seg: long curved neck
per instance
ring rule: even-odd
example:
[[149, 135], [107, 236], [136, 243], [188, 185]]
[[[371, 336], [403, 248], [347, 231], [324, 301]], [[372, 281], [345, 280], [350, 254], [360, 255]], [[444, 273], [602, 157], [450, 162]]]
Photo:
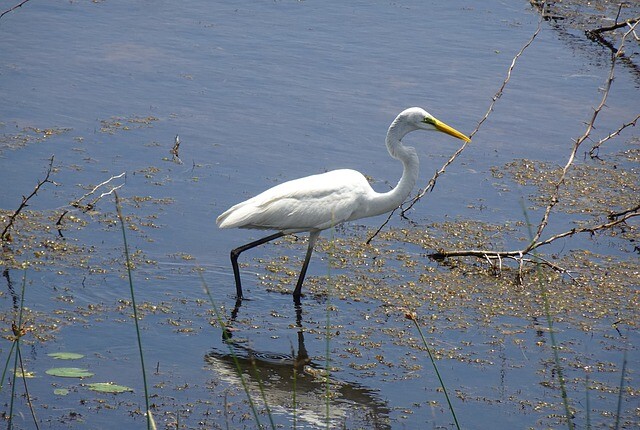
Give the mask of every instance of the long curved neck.
[[410, 193], [417, 182], [419, 170], [419, 160], [414, 148], [404, 146], [400, 140], [407, 134], [418, 129], [402, 121], [395, 120], [388, 129], [386, 140], [386, 144], [389, 154], [394, 158], [400, 160], [403, 164], [403, 174], [397, 185], [391, 191], [384, 193], [377, 193], [370, 205], [371, 214], [369, 216], [377, 215], [391, 211], [398, 207], [406, 198]]

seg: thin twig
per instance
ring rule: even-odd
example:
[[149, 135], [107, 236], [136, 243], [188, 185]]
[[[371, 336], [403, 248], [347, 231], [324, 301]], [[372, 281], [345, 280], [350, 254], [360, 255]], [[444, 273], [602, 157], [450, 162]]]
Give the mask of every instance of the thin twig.
[[528, 254], [533, 250], [551, 243], [559, 239], [582, 233], [589, 233], [593, 234], [602, 230], [606, 230], [623, 223], [629, 219], [635, 217], [640, 216], [640, 205], [630, 208], [619, 213], [609, 214], [608, 217], [611, 221], [594, 226], [577, 228], [572, 229], [552, 236], [542, 241], [535, 241], [526, 248], [522, 250], [498, 251], [474, 249], [446, 251], [442, 250], [434, 253], [428, 254], [429, 257], [436, 259], [443, 259], [451, 257], [455, 257], [470, 256], [484, 259], [489, 258], [511, 258], [522, 257]]
[[613, 212], [608, 215], [608, 219], [613, 220], [621, 216], [624, 216], [630, 213], [640, 211], [640, 204], [636, 206], [635, 207], [624, 210], [620, 212]]
[[50, 159], [48, 169], [45, 177], [43, 180], [39, 181], [32, 193], [28, 197], [23, 196], [22, 201], [19, 207], [13, 214], [9, 216], [9, 222], [4, 228], [0, 236], [0, 241], [9, 241], [8, 232], [12, 226], [16, 218], [25, 207], [28, 206], [28, 202], [31, 198], [35, 196], [42, 186], [46, 183], [55, 183], [49, 179], [49, 178], [52, 171], [52, 167], [54, 159], [54, 155]]
[[19, 3], [7, 10], [6, 10], [0, 14], [0, 18], [1, 18], [8, 13], [9, 13], [17, 9], [22, 7], [23, 5], [29, 1], [30, 0], [24, 0]]
[[121, 177], [125, 176], [126, 172], [121, 173], [121, 174], [113, 176], [97, 185], [90, 191], [71, 203], [71, 206], [82, 209], [83, 212], [86, 212], [92, 209], [99, 200], [104, 197], [111, 194], [123, 186], [123, 184], [118, 185], [107, 192], [103, 192], [100, 196], [96, 198], [92, 201], [84, 206], [80, 204], [84, 199], [92, 195], [100, 188], [108, 184], [112, 181]]
[[640, 120], [640, 114], [638, 114], [633, 120], [628, 123], [624, 124], [615, 131], [611, 133], [605, 137], [601, 139], [595, 144], [594, 144], [589, 152], [589, 156], [593, 159], [598, 157], [599, 147], [604, 143], [612, 138], [617, 136], [626, 128], [631, 126], [635, 126], [639, 118]]
[[598, 231], [603, 230], [609, 229], [619, 224], [623, 223], [627, 220], [633, 217], [640, 216], [640, 213], [636, 207], [635, 212], [628, 212], [622, 217], [606, 223], [593, 227], [574, 228], [566, 232], [554, 235], [544, 241], [540, 241], [534, 244], [534, 246], [530, 249], [534, 249], [548, 244], [558, 239], [574, 235], [580, 233], [589, 233], [593, 234]]

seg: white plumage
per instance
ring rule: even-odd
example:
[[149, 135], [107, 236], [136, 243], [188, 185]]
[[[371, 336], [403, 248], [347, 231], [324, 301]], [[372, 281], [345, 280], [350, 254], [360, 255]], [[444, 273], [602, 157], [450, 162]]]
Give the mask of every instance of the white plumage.
[[355, 170], [342, 169], [289, 181], [276, 186], [250, 199], [233, 206], [218, 217], [217, 221], [219, 228], [240, 228], [278, 230], [288, 234], [315, 229], [322, 230], [349, 220], [357, 207], [367, 200], [366, 196], [372, 190], [364, 176]]
[[294, 298], [299, 298], [306, 271], [315, 241], [321, 231], [347, 221], [373, 216], [388, 212], [399, 206], [410, 193], [417, 180], [419, 162], [414, 148], [404, 146], [400, 140], [408, 133], [417, 130], [433, 130], [443, 132], [469, 142], [468, 137], [436, 119], [421, 108], [409, 108], [399, 114], [388, 129], [386, 143], [389, 154], [403, 163], [403, 175], [394, 189], [385, 193], [379, 193], [373, 190], [364, 176], [355, 170], [341, 169], [289, 181], [273, 187], [254, 197], [233, 206], [219, 216], [216, 221], [219, 228], [239, 228], [273, 230], [277, 233], [235, 249], [231, 251], [231, 258], [236, 284], [237, 294], [240, 299], [242, 294], [237, 257], [244, 251], [287, 234], [309, 231], [310, 237], [306, 257], [294, 293]]

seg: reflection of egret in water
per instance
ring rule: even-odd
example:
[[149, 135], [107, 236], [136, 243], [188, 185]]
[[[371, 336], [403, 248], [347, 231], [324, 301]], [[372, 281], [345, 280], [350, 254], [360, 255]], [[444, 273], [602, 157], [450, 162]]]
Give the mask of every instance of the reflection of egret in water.
[[[258, 403], [262, 402], [261, 387], [272, 416], [293, 416], [294, 410], [293, 400], [295, 386], [295, 415], [301, 429], [306, 427], [301, 422], [305, 422], [313, 428], [326, 426], [327, 414], [326, 392], [327, 386], [324, 369], [314, 363], [308, 355], [301, 323], [302, 311], [299, 302], [296, 306], [297, 324], [299, 328], [297, 335], [297, 353], [292, 349], [291, 354], [272, 353], [253, 350], [247, 344], [236, 341], [232, 338], [233, 331], [226, 331], [223, 335], [223, 341], [226, 345], [214, 349], [205, 355], [205, 361], [221, 380], [238, 387], [242, 384], [238, 371], [239, 367], [254, 402]], [[372, 429], [390, 429], [388, 404], [377, 396], [376, 392], [356, 384], [329, 378], [329, 419], [331, 428], [341, 428], [344, 422], [353, 420]], [[230, 324], [234, 322], [243, 301], [238, 300], [232, 314]]]

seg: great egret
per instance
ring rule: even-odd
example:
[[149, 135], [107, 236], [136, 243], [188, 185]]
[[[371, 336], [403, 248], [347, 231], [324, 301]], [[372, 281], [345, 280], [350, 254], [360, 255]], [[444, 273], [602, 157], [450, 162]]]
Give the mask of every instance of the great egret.
[[430, 130], [443, 132], [466, 142], [470, 141], [469, 137], [440, 121], [421, 108], [413, 107], [402, 111], [389, 127], [386, 138], [387, 150], [392, 157], [401, 161], [403, 165], [403, 174], [397, 185], [390, 192], [380, 193], [373, 190], [364, 176], [356, 170], [342, 169], [305, 177], [280, 184], [228, 209], [217, 218], [216, 222], [219, 228], [239, 228], [269, 230], [276, 230], [276, 233], [232, 250], [230, 255], [234, 274], [238, 299], [243, 296], [237, 259], [242, 252], [288, 234], [309, 232], [309, 240], [305, 259], [293, 295], [296, 300], [300, 298], [302, 286], [315, 243], [321, 231], [344, 222], [386, 213], [398, 207], [410, 193], [418, 178], [419, 160], [415, 149], [403, 145], [401, 141], [406, 134], [418, 130]]

